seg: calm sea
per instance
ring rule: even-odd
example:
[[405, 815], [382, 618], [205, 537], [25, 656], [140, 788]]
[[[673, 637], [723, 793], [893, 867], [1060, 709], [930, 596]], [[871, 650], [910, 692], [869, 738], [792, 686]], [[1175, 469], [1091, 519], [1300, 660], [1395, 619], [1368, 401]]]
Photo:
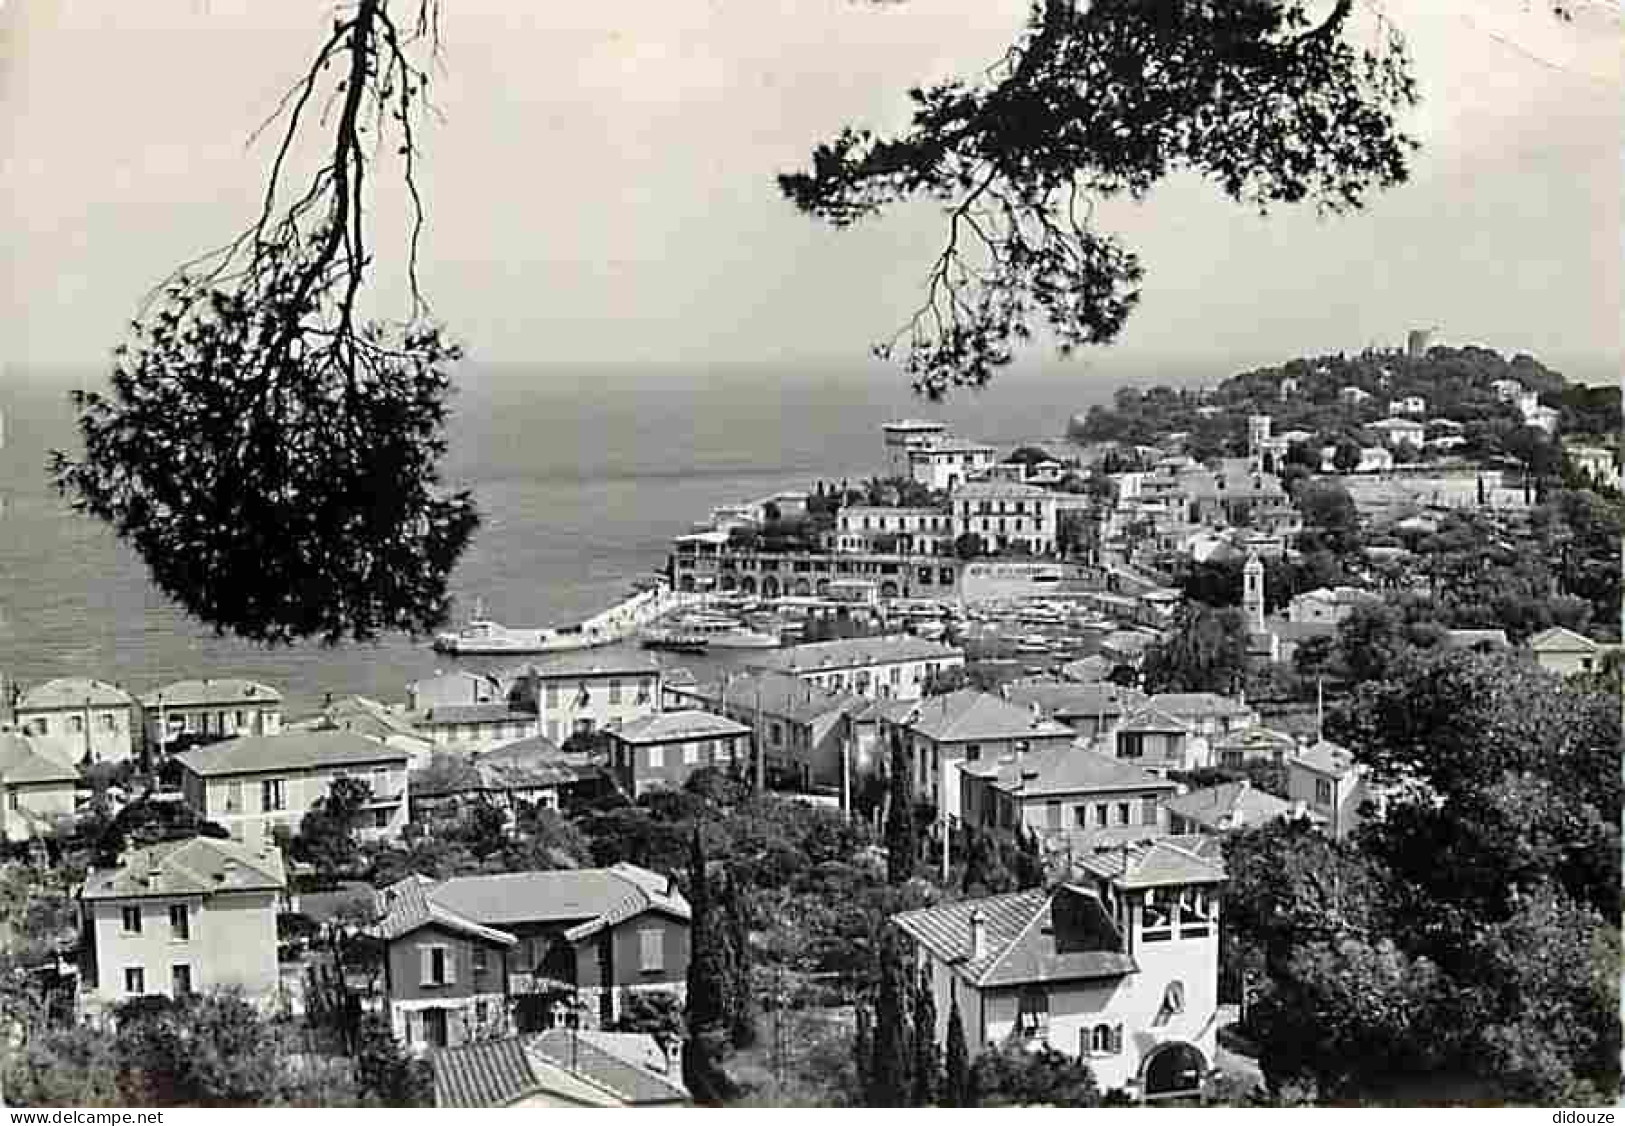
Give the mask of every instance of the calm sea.
[[[514, 626], [554, 625], [585, 617], [625, 595], [632, 581], [663, 565], [668, 543], [716, 505], [827, 479], [861, 479], [883, 469], [880, 422], [902, 415], [944, 418], [961, 433], [1005, 445], [1060, 437], [1070, 414], [1104, 400], [1123, 382], [1218, 380], [1225, 370], [1130, 372], [1076, 367], [1012, 374], [992, 389], [939, 410], [912, 398], [897, 372], [879, 368], [839, 371], [767, 365], [703, 369], [527, 366], [470, 367], [459, 376], [447, 470], [449, 481], [473, 488], [485, 520], [453, 579], [460, 621], [480, 598], [489, 617]], [[143, 565], [100, 524], [72, 513], [50, 488], [43, 469], [52, 448], [77, 449], [68, 388], [100, 385], [98, 372], [9, 371], [0, 376], [6, 442], [0, 452], [0, 677], [26, 685], [57, 676], [90, 675], [141, 693], [183, 676], [242, 676], [269, 682], [287, 694], [290, 715], [313, 710], [327, 692], [400, 700], [408, 682], [451, 663], [408, 637], [390, 638], [375, 644], [271, 649], [215, 635], [183, 615], [150, 585]]]

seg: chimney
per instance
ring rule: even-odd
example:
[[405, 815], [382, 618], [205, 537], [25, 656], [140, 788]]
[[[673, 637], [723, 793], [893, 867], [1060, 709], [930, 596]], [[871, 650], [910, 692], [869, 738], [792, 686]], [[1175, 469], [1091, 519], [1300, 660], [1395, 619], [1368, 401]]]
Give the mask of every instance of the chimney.
[[967, 952], [968, 959], [975, 960], [985, 957], [987, 952], [986, 916], [979, 907], [974, 909], [970, 917], [969, 948]]

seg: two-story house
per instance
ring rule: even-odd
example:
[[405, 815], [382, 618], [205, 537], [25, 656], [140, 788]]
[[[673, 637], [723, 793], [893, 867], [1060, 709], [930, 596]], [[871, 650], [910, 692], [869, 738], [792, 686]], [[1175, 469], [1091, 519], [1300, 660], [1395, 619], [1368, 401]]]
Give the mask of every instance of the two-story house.
[[538, 728], [538, 718], [534, 713], [506, 700], [470, 704], [439, 704], [408, 714], [408, 720], [434, 747], [465, 752], [486, 751], [535, 735]]
[[1340, 839], [1351, 835], [1364, 819], [1362, 806], [1377, 799], [1368, 782], [1369, 771], [1362, 764], [1356, 763], [1350, 751], [1323, 739], [1287, 759], [1287, 777], [1288, 797], [1293, 803], [1302, 803], [1312, 814], [1321, 819], [1330, 835]]
[[1250, 762], [1265, 762], [1284, 764], [1287, 758], [1297, 752], [1298, 744], [1293, 737], [1256, 724], [1232, 731], [1211, 741], [1213, 765], [1231, 769], [1239, 768]]
[[1034, 833], [1054, 849], [1070, 848], [1075, 855], [1107, 846], [1153, 839], [1166, 833], [1161, 803], [1177, 792], [1177, 785], [1123, 760], [1077, 746], [1054, 746], [1039, 751], [961, 764], [962, 820], [967, 824]]
[[1260, 719], [1258, 712], [1239, 699], [1212, 692], [1190, 693], [1159, 693], [1150, 698], [1148, 705], [1184, 722], [1192, 732], [1213, 741], [1256, 725]]
[[917, 800], [959, 817], [961, 808], [959, 765], [1019, 755], [1050, 747], [1071, 747], [1076, 737], [1071, 728], [1045, 719], [1037, 709], [1014, 704], [994, 695], [967, 688], [915, 702], [904, 715], [883, 716], [880, 725], [880, 748], [890, 748], [892, 735], [902, 740], [910, 766], [912, 788]]
[[611, 731], [610, 769], [621, 791], [634, 799], [656, 789], [679, 789], [691, 775], [702, 769], [745, 770], [748, 766], [752, 729], [743, 723], [703, 710], [691, 709], [661, 713], [636, 720]]
[[838, 787], [864, 770], [856, 722], [872, 708], [871, 702], [851, 693], [831, 691], [790, 674], [766, 669], [749, 669], [710, 683], [672, 687], [670, 694], [674, 708], [700, 708], [745, 724], [753, 731], [753, 757], [759, 750], [766, 775], [801, 786]]
[[283, 716], [282, 694], [268, 685], [235, 678], [178, 681], [143, 695], [140, 699], [143, 716], [144, 735], [148, 746], [163, 749], [173, 740], [182, 736], [224, 738], [248, 736], [271, 736], [280, 733]]
[[50, 680], [25, 691], [17, 699], [12, 710], [17, 727], [55, 757], [75, 762], [116, 762], [129, 759], [137, 748], [139, 727], [136, 702], [131, 695], [118, 686], [87, 678], [71, 677]]
[[591, 1026], [606, 1026], [616, 1021], [630, 992], [653, 990], [682, 993], [689, 959], [689, 906], [669, 878], [632, 865], [619, 863], [613, 867], [461, 877], [438, 882], [414, 875], [378, 892], [379, 935], [385, 941], [385, 1003], [396, 1037], [416, 1049], [450, 1047], [510, 1031], [535, 1032], [552, 1023], [556, 1004], [563, 1000]]
[[1101, 680], [1093, 683], [1075, 683], [1069, 680], [1036, 677], [1009, 682], [1002, 692], [1011, 703], [1030, 707], [1036, 705], [1045, 717], [1066, 725], [1079, 735], [1091, 739], [1106, 733], [1127, 714], [1143, 706], [1149, 700], [1146, 695], [1132, 688]]
[[562, 747], [572, 735], [614, 728], [661, 710], [661, 665], [651, 654], [610, 650], [588, 650], [574, 653], [563, 653], [507, 670], [498, 677], [507, 688], [509, 701], [520, 711], [528, 712], [540, 725], [540, 733]]
[[276, 921], [278, 904], [287, 884], [282, 855], [266, 841], [252, 846], [235, 841], [199, 837], [162, 843], [125, 853], [118, 868], [91, 871], [80, 893], [82, 986], [91, 1009], [100, 1009], [136, 997], [155, 995], [170, 997], [223, 988], [238, 988], [249, 999], [267, 1003], [279, 988]]
[[753, 658], [750, 664], [795, 676], [832, 692], [849, 692], [869, 699], [920, 699], [930, 678], [948, 669], [964, 666], [964, 651], [958, 647], [905, 633], [803, 644], [766, 652]]
[[242, 738], [197, 748], [174, 757], [182, 770], [183, 800], [198, 816], [223, 826], [234, 838], [252, 843], [269, 837], [278, 824], [295, 833], [303, 817], [340, 776], [365, 781], [372, 791], [358, 833], [366, 839], [393, 837], [405, 826], [408, 814], [408, 753], [378, 741], [345, 730], [291, 732]]
[[1132, 761], [1148, 770], [1164, 774], [1170, 771], [1187, 771], [1210, 765], [1210, 738], [1194, 730], [1190, 723], [1149, 703], [1124, 718], [1108, 737], [1115, 757]]
[[36, 737], [0, 732], [0, 837], [12, 841], [22, 841], [54, 831], [59, 824], [73, 816], [76, 806], [75, 792], [80, 775], [73, 763], [58, 756]]
[[1075, 864], [1075, 882], [904, 912], [892, 921], [913, 940], [919, 967], [931, 989], [937, 1017], [936, 1038], [945, 1040], [950, 1012], [957, 1007], [971, 1053], [1013, 1040], [1052, 1048], [1088, 1062], [1101, 1088], [1149, 1101], [1199, 1094], [1215, 1058], [1218, 1017], [1219, 892], [1227, 877], [1220, 861], [1192, 846], [1163, 840], [1086, 856]]

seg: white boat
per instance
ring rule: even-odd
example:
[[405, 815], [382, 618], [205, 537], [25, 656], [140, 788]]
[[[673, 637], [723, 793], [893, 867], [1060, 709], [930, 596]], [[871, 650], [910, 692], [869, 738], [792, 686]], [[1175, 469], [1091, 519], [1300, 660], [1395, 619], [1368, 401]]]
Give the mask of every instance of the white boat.
[[754, 629], [732, 618], [715, 615], [689, 615], [678, 619], [673, 628], [685, 634], [705, 639], [708, 649], [763, 649], [780, 647], [781, 642], [779, 636]]
[[590, 630], [580, 626], [551, 629], [514, 629], [489, 620], [477, 619], [470, 622], [460, 630], [437, 635], [432, 646], [438, 651], [454, 655], [536, 654], [583, 649], [612, 644], [621, 639], [613, 633]]

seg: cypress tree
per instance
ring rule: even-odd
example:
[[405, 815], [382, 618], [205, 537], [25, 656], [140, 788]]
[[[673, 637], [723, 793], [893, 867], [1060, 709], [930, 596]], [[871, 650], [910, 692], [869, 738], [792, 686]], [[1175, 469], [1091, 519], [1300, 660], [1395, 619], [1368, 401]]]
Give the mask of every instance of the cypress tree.
[[735, 1048], [747, 1048], [755, 1045], [757, 1037], [755, 992], [752, 981], [749, 942], [749, 914], [739, 883], [731, 876], [726, 876], [723, 885], [723, 912], [732, 959], [731, 979], [728, 985], [728, 1025], [731, 1042]]
[[889, 929], [882, 946], [880, 976], [875, 1008], [874, 1046], [867, 1100], [870, 1106], [905, 1106], [912, 1094], [908, 1004], [910, 988], [909, 978], [903, 964], [903, 954], [898, 936]]
[[935, 1038], [936, 1010], [929, 977], [922, 970], [916, 987], [913, 1011], [914, 1039], [913, 1105], [921, 1107], [935, 1105], [942, 1090], [942, 1064], [941, 1055]]
[[694, 1100], [701, 1105], [714, 1105], [732, 1096], [733, 1086], [722, 1066], [730, 1041], [729, 993], [732, 982], [732, 960], [728, 933], [709, 884], [703, 844], [698, 825], [691, 838], [690, 867], [691, 953], [687, 977], [685, 1018], [688, 1031], [683, 1058], [683, 1078]]
[[971, 1084], [971, 1071], [963, 1023], [955, 991], [951, 1001], [946, 1039], [945, 1079], [942, 1103], [947, 1106], [968, 1107], [974, 1105], [975, 1099]]
[[987, 879], [988, 843], [984, 834], [973, 826], [967, 826], [966, 837], [966, 856], [965, 865], [962, 875], [961, 890], [968, 895], [977, 884], [986, 885]]
[[888, 856], [888, 883], [895, 885], [904, 883], [912, 877], [917, 856], [917, 841], [909, 772], [909, 759], [901, 736], [894, 730], [891, 737], [889, 808], [885, 828], [885, 839]]

